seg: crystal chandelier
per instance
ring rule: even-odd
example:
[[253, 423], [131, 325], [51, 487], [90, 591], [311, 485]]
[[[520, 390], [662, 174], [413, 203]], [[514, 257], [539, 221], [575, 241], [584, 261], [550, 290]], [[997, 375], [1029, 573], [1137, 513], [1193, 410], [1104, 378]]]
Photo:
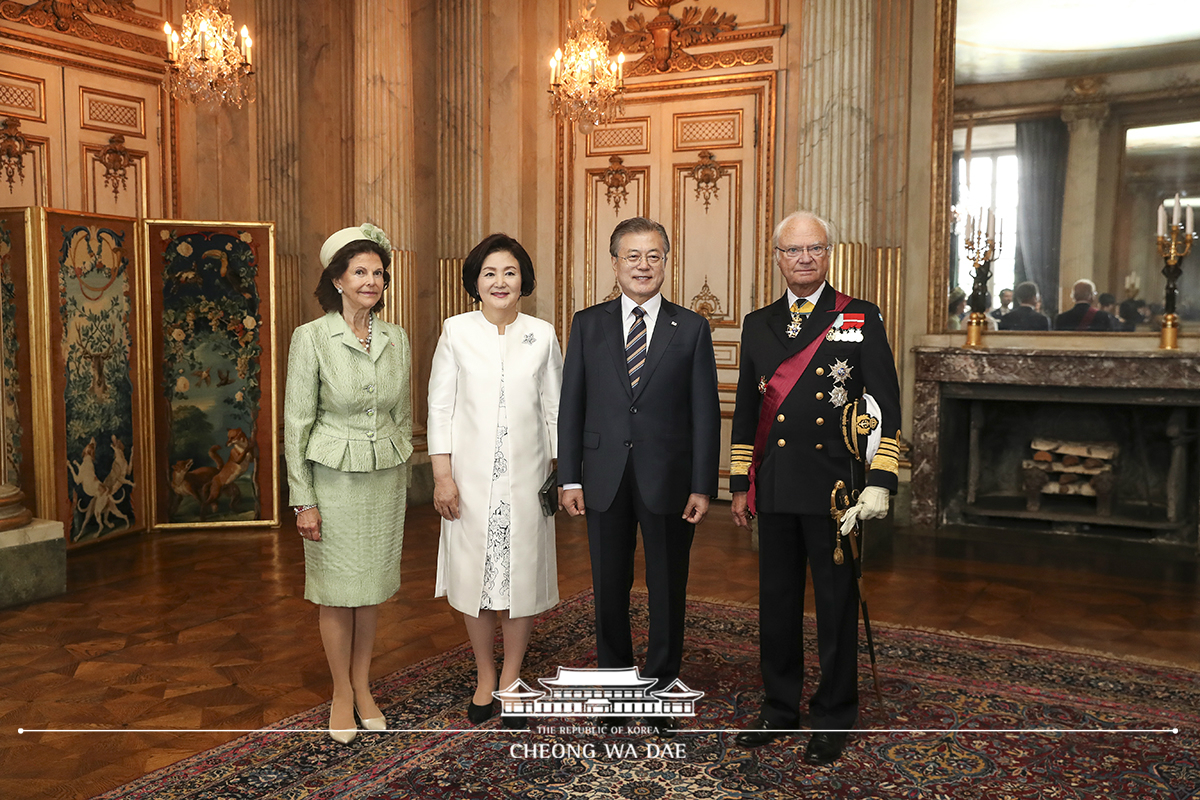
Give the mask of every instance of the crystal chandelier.
[[198, 102], [213, 106], [225, 103], [240, 108], [244, 99], [253, 103], [255, 92], [252, 49], [253, 43], [246, 25], [236, 32], [234, 21], [228, 12], [229, 0], [187, 0], [181, 30], [173, 30], [168, 22], [162, 27], [168, 41], [168, 67], [163, 83], [168, 92], [182, 101]]
[[623, 75], [624, 53], [619, 54], [615, 61], [609, 56], [609, 42], [604, 23], [600, 20], [591, 18], [594, 0], [582, 0], [579, 19], [568, 22], [568, 39], [550, 61], [551, 79], [549, 92], [551, 96], [551, 112], [574, 122], [581, 133], [589, 133], [597, 125], [610, 120], [623, 113], [624, 80]]

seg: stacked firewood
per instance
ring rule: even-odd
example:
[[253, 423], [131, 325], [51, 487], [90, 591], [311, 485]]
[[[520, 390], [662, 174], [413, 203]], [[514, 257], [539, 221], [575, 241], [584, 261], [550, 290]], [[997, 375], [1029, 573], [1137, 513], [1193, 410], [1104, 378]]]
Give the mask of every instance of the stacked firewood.
[[1035, 439], [1031, 441], [1032, 458], [1022, 461], [1023, 479], [1027, 508], [1030, 512], [1040, 510], [1041, 496], [1047, 494], [1097, 497], [1098, 513], [1105, 516], [1111, 515], [1114, 478], [1113, 468], [1120, 446], [1111, 442], [1072, 442], [1053, 439]]

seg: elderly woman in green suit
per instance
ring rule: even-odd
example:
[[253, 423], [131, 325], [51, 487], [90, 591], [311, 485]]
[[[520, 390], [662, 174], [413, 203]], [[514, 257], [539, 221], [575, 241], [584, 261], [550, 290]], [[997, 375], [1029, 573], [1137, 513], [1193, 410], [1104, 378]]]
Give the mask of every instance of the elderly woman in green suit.
[[319, 255], [323, 270], [315, 294], [326, 316], [296, 328], [291, 341], [285, 396], [285, 451], [291, 502], [297, 515], [297, 528], [304, 541], [306, 583], [304, 597], [320, 606], [319, 627], [333, 681], [329, 729], [334, 740], [348, 744], [357, 734], [356, 717], [366, 730], [386, 730], [386, 721], [369, 690], [369, 674], [380, 604], [398, 591], [406, 500], [407, 460], [411, 454], [410, 347], [404, 330], [375, 316], [383, 307], [382, 294], [390, 282], [391, 246], [379, 228], [366, 224], [337, 231], [326, 240]]

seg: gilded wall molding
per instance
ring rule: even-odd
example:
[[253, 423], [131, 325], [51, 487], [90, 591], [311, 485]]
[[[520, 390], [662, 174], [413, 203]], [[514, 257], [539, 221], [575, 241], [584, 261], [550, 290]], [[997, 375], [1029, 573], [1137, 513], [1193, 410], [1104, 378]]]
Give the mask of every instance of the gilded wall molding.
[[[167, 54], [165, 39], [161, 36], [149, 37], [94, 23], [79, 13], [74, 6], [52, 0], [42, 0], [26, 6], [14, 0], [4, 0], [0, 5], [0, 19], [44, 29], [128, 51], [165, 59]], [[101, 3], [105, 0], [91, 0]]]
[[934, 33], [932, 148], [931, 162], [930, 261], [927, 301], [927, 333], [939, 332], [944, 328], [949, 278], [950, 204], [950, 180], [952, 164], [952, 139], [954, 92], [954, 46], [956, 15], [956, 0], [936, 0], [936, 29]]
[[626, 72], [627, 77], [639, 77], [659, 75], [665, 73], [673, 73], [769, 64], [774, 61], [774, 46], [769, 46], [757, 47], [696, 54], [690, 54], [683, 50], [678, 50], [672, 53], [666, 70], [659, 70], [651, 53], [646, 55], [634, 63]]

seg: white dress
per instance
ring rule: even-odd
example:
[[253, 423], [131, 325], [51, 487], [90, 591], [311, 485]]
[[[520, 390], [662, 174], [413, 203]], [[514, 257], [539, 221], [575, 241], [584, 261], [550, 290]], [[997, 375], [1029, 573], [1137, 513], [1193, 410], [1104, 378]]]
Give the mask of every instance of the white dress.
[[[510, 578], [511, 483], [509, 478], [508, 433], [505, 399], [503, 362], [501, 368], [499, 410], [496, 431], [484, 572], [479, 609], [504, 610], [509, 608]], [[500, 350], [502, 359], [505, 349], [502, 343]]]

